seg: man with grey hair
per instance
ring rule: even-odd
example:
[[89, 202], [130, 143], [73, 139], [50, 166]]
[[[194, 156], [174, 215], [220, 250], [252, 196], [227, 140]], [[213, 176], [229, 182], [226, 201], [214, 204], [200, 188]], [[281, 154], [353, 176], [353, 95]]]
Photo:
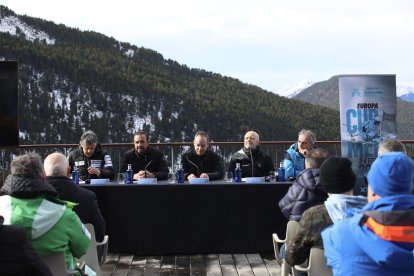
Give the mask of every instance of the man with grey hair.
[[240, 163], [241, 172], [242, 178], [249, 177], [266, 176], [270, 176], [270, 171], [274, 171], [274, 166], [271, 157], [260, 150], [259, 146], [260, 140], [258, 133], [254, 131], [248, 131], [244, 137], [244, 147], [238, 151], [232, 156], [228, 169], [229, 172], [234, 172], [236, 167], [236, 163]]
[[103, 150], [101, 146], [98, 142], [98, 137], [93, 131], [89, 130], [82, 134], [80, 139], [80, 143], [79, 148], [69, 153], [68, 159], [69, 161], [69, 165], [72, 172], [75, 166], [79, 169], [79, 175], [80, 179], [89, 183], [90, 179], [103, 178], [108, 178], [112, 180], [114, 177], [114, 172], [111, 157]]
[[286, 151], [284, 160], [283, 162], [283, 166], [285, 170], [285, 178], [287, 179], [289, 178], [294, 179], [299, 176], [299, 175], [305, 168], [305, 157], [308, 152], [313, 148], [316, 138], [315, 134], [311, 131], [306, 129], [302, 129], [298, 134], [298, 141], [290, 146], [288, 150]]
[[72, 270], [77, 268], [75, 258], [79, 258], [86, 253], [90, 242], [90, 234], [82, 224], [79, 218], [71, 208], [71, 204], [62, 201], [58, 199], [56, 190], [42, 179], [44, 174], [42, 161], [39, 155], [35, 153], [29, 153], [16, 157], [11, 163], [11, 174], [7, 177], [3, 186], [0, 190], [0, 212], [4, 218], [4, 225], [11, 224], [21, 226], [25, 231], [27, 236], [32, 242], [33, 247], [41, 255], [48, 255], [60, 252], [65, 252], [66, 265], [67, 269]]
[[70, 167], [67, 158], [61, 153], [56, 152], [47, 156], [44, 161], [44, 169], [46, 177], [46, 181], [50, 184], [57, 190], [59, 198], [63, 200], [73, 202], [78, 204], [73, 209], [83, 223], [91, 223], [94, 227], [97, 241], [102, 241], [105, 234], [105, 221], [102, 215], [97, 202], [96, 196], [94, 192], [78, 186], [68, 177], [70, 174]]

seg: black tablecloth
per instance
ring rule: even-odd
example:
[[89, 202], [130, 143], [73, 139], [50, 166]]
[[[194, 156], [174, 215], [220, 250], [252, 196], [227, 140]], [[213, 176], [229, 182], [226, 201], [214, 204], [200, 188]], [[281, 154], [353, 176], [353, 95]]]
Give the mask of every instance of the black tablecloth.
[[289, 188], [289, 184], [272, 183], [256, 184], [232, 184], [220, 183], [195, 185], [187, 184], [125, 185], [81, 185], [96, 193], [99, 205], [106, 221], [110, 250], [114, 252], [127, 252], [137, 254], [154, 254], [158, 255], [173, 254], [243, 253], [255, 253], [273, 251], [271, 234], [275, 232], [284, 237], [287, 222], [281, 213], [277, 203], [282, 198]]

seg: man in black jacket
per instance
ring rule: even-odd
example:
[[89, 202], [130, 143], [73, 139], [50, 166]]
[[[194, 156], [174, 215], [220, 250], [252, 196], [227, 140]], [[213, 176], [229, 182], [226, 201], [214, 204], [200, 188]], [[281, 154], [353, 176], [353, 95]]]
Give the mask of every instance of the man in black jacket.
[[105, 233], [105, 221], [98, 206], [98, 205], [95, 193], [86, 189], [77, 186], [68, 176], [70, 173], [70, 167], [67, 159], [63, 154], [55, 152], [47, 156], [44, 161], [44, 169], [46, 176], [46, 181], [50, 184], [57, 190], [59, 198], [63, 200], [78, 203], [73, 209], [80, 219], [83, 224], [91, 223], [95, 229], [96, 238], [99, 242], [103, 240]]
[[111, 158], [102, 148], [98, 141], [97, 135], [93, 131], [89, 130], [82, 134], [80, 140], [80, 144], [79, 148], [69, 153], [68, 159], [69, 161], [69, 165], [72, 171], [76, 165], [79, 171], [79, 178], [87, 182], [91, 179], [102, 178], [108, 178], [112, 180], [114, 177], [114, 172]]
[[166, 161], [163, 154], [158, 150], [154, 148], [149, 146], [149, 138], [147, 132], [143, 131], [139, 131], [134, 134], [134, 148], [126, 152], [124, 156], [121, 168], [121, 172], [125, 172], [130, 163], [134, 174], [133, 179], [150, 178], [156, 178], [159, 180], [166, 180], [168, 177], [168, 172], [169, 172]]
[[24, 230], [18, 226], [14, 225], [3, 225], [4, 219], [1, 215], [0, 218], [0, 274], [5, 275], [13, 275], [20, 276], [28, 275], [51, 276], [52, 274], [47, 265], [43, 262], [27, 237]]
[[256, 177], [269, 176], [271, 171], [275, 170], [271, 157], [260, 150], [259, 145], [260, 142], [258, 133], [252, 131], [248, 131], [244, 137], [244, 147], [233, 155], [228, 168], [228, 172], [234, 173], [236, 167], [236, 163], [240, 163], [242, 178], [249, 177]]
[[220, 157], [207, 147], [209, 147], [209, 138], [206, 132], [202, 131], [198, 131], [195, 136], [194, 141], [194, 149], [191, 150], [183, 154], [181, 160], [183, 169], [184, 169], [186, 179], [189, 179], [197, 177], [204, 178], [208, 178], [211, 180], [215, 180], [222, 179], [223, 175], [223, 169], [221, 163]]

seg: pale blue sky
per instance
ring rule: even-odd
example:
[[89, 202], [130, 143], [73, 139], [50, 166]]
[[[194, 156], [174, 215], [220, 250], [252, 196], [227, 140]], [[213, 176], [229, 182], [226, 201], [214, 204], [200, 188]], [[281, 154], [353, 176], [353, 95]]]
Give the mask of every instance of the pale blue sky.
[[281, 88], [307, 78], [313, 82], [325, 80], [334, 75], [343, 74], [397, 74], [397, 81], [414, 81], [413, 71], [414, 59], [414, 1], [406, 0], [264, 0], [251, 1], [243, 0], [211, 0], [207, 1], [187, 0], [120, 0], [116, 1], [76, 0], [69, 1], [43, 0], [0, 0], [0, 4], [5, 5], [17, 13], [41, 18], [84, 30], [92, 30], [138, 46], [155, 50], [168, 59], [172, 59], [193, 68], [199, 68], [239, 79], [244, 82], [256, 85], [270, 91], [276, 92]]

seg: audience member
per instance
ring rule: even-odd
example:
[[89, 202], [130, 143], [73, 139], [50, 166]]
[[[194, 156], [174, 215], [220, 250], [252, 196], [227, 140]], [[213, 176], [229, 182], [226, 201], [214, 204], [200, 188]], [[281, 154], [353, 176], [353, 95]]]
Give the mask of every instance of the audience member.
[[321, 148], [311, 150], [306, 156], [305, 161], [305, 166], [306, 168], [293, 183], [284, 197], [279, 202], [279, 206], [285, 217], [289, 220], [299, 221], [304, 211], [313, 206], [323, 203], [327, 198], [327, 193], [320, 184], [320, 166], [325, 161], [328, 156], [328, 152]]
[[27, 238], [23, 229], [14, 225], [3, 225], [4, 219], [1, 215], [0, 218], [0, 271], [1, 275], [27, 276], [28, 275], [47, 276], [52, 274], [47, 265], [42, 260], [34, 249], [31, 243]]
[[[328, 226], [339, 221], [360, 209], [367, 203], [366, 197], [360, 196], [353, 196], [353, 190], [356, 180], [356, 176], [352, 170], [352, 164], [349, 159], [341, 157], [330, 157], [320, 166], [320, 183], [330, 197], [322, 204], [311, 207], [304, 212], [299, 222], [299, 228], [296, 235], [292, 241], [287, 247], [285, 256], [286, 260], [291, 266], [301, 264], [308, 258], [312, 247], [318, 247], [323, 248], [322, 244], [321, 231]], [[306, 157], [312, 153], [313, 149]]]
[[290, 178], [294, 178], [298, 177], [301, 172], [305, 169], [305, 157], [308, 152], [312, 149], [316, 140], [315, 134], [309, 130], [303, 129], [298, 133], [298, 142], [291, 145], [286, 152], [285, 157], [283, 164], [285, 171], [285, 177], [286, 179]]
[[44, 167], [46, 178], [44, 179], [57, 190], [59, 198], [63, 200], [73, 202], [78, 204], [73, 209], [80, 219], [83, 224], [90, 223], [94, 226], [97, 241], [103, 241], [105, 233], [105, 221], [98, 206], [96, 196], [94, 192], [78, 186], [67, 176], [70, 175], [70, 167], [67, 158], [61, 153], [56, 152], [47, 156], [44, 161]]
[[166, 180], [168, 177], [168, 169], [166, 161], [162, 153], [158, 150], [154, 148], [149, 146], [149, 140], [148, 133], [144, 131], [139, 131], [134, 134], [134, 149], [127, 151], [124, 155], [122, 164], [121, 171], [126, 171], [128, 164], [132, 164], [131, 165], [134, 175], [134, 179], [149, 178], [156, 178], [159, 180]]
[[414, 269], [414, 196], [409, 194], [413, 177], [413, 162], [403, 152], [392, 152], [382, 154], [373, 163], [368, 173], [368, 203], [363, 207], [361, 212], [343, 220], [326, 229], [322, 233], [323, 243], [328, 265], [332, 267], [334, 275], [413, 275]]
[[384, 153], [389, 152], [404, 152], [402, 153], [406, 154], [406, 149], [403, 143], [400, 141], [396, 139], [386, 139], [388, 140], [384, 140], [379, 143], [378, 154], [378, 156], [380, 156]]
[[64, 252], [65, 256], [67, 269], [74, 270], [78, 267], [74, 258], [79, 258], [86, 253], [90, 242], [90, 234], [83, 225], [78, 217], [71, 209], [68, 204], [58, 199], [56, 190], [50, 185], [43, 180], [43, 164], [39, 155], [35, 153], [30, 153], [17, 157], [10, 163], [11, 174], [7, 177], [3, 186], [0, 190], [0, 213], [4, 216], [5, 224], [12, 224], [20, 226], [25, 230], [26, 236], [30, 239], [35, 250], [41, 255], [48, 255], [59, 252]]
[[195, 134], [194, 143], [194, 149], [191, 150], [183, 154], [181, 162], [185, 173], [185, 179], [189, 179], [197, 177], [205, 178], [209, 178], [211, 180], [215, 180], [222, 179], [223, 175], [223, 170], [220, 159], [219, 155], [215, 153], [209, 149], [209, 138], [207, 134], [203, 131], [199, 131]]
[[82, 134], [80, 140], [80, 144], [79, 148], [69, 153], [68, 160], [72, 171], [76, 165], [79, 171], [79, 177], [80, 179], [89, 183], [90, 179], [105, 178], [114, 179], [114, 172], [111, 157], [103, 150], [101, 146], [98, 142], [98, 137], [93, 131], [89, 130]]
[[260, 141], [259, 136], [256, 132], [252, 131], [248, 131], [244, 137], [244, 147], [234, 154], [231, 159], [228, 169], [228, 171], [233, 173], [236, 167], [236, 163], [240, 163], [241, 171], [242, 178], [255, 176], [254, 177], [270, 176], [270, 171], [275, 171], [271, 157], [266, 154], [260, 150], [259, 145]]

